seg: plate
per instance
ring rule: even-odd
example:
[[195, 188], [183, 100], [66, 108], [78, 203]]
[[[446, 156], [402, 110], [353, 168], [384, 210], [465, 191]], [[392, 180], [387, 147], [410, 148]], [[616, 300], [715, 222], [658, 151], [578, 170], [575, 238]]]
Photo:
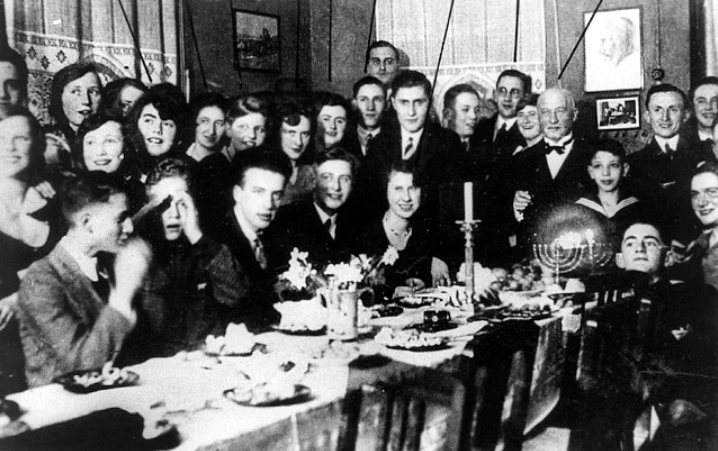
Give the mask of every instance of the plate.
[[395, 306], [383, 306], [372, 311], [372, 318], [392, 317], [399, 316], [405, 310], [401, 307]]
[[240, 387], [224, 391], [224, 396], [240, 405], [252, 407], [265, 407], [289, 405], [307, 401], [311, 398], [312, 393], [310, 388], [304, 385], [298, 384], [294, 384], [294, 395], [286, 397], [263, 397], [261, 401], [254, 401], [252, 391], [239, 391]]
[[409, 346], [407, 347], [398, 345], [394, 345], [386, 346], [387, 348], [415, 352], [426, 352], [442, 350], [450, 348], [451, 346], [447, 340], [443, 342], [435, 345], [417, 346]]
[[290, 335], [301, 336], [320, 336], [326, 334], [326, 326], [319, 329], [309, 329], [305, 328], [301, 329], [295, 329], [281, 328], [278, 326], [273, 326], [273, 329], [284, 334]]
[[207, 351], [206, 346], [202, 349], [205, 355], [215, 357], [244, 357], [251, 356], [255, 351], [259, 351], [263, 353], [267, 353], [267, 348], [265, 344], [261, 343], [254, 343], [251, 349], [247, 352], [223, 352], [217, 352]]
[[454, 329], [458, 327], [458, 323], [448, 322], [450, 323], [430, 324], [422, 323], [411, 326], [411, 327], [416, 329], [421, 332], [425, 332], [432, 333], [437, 332]]
[[127, 377], [123, 379], [119, 379], [111, 384], [105, 384], [101, 382], [88, 385], [81, 384], [75, 381], [75, 376], [82, 376], [92, 374], [101, 374], [101, 370], [79, 370], [59, 376], [53, 379], [53, 382], [60, 384], [67, 390], [74, 393], [85, 394], [108, 389], [130, 386], [137, 384], [139, 377], [137, 373], [130, 371], [126, 371]]
[[394, 300], [395, 303], [401, 306], [408, 308], [417, 308], [430, 305], [437, 299], [429, 297], [407, 297], [403, 298], [398, 298]]

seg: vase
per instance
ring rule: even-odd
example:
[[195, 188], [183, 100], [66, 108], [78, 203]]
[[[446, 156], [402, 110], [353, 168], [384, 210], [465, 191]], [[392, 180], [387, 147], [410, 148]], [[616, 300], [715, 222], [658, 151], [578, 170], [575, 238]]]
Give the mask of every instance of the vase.
[[355, 340], [358, 335], [357, 318], [358, 292], [355, 290], [346, 290], [332, 289], [328, 291], [326, 300], [328, 313], [327, 324], [327, 334], [330, 339], [345, 341]]

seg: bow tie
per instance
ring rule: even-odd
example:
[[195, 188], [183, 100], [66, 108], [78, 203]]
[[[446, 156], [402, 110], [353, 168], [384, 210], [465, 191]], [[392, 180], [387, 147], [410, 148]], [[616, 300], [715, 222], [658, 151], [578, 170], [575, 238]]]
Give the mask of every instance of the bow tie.
[[558, 153], [560, 155], [564, 154], [566, 149], [566, 146], [570, 144], [573, 140], [574, 139], [571, 139], [567, 141], [562, 145], [556, 146], [548, 145], [548, 142], [546, 142], [546, 150], [545, 148], [546, 155], [549, 155], [554, 152]]

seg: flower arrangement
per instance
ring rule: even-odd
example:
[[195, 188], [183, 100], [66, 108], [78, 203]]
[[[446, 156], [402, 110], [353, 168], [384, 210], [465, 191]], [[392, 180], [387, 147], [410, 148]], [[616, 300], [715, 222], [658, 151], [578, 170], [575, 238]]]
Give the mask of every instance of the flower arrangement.
[[384, 268], [394, 264], [399, 256], [396, 248], [390, 245], [381, 257], [369, 257], [364, 254], [357, 256], [352, 256], [348, 263], [328, 264], [322, 271], [318, 271], [308, 260], [308, 253], [299, 251], [296, 247], [292, 251], [289, 263], [289, 268], [279, 278], [279, 283], [283, 288], [306, 293], [311, 295], [321, 288], [336, 288], [340, 290], [354, 290], [360, 287], [372, 287], [384, 283]]

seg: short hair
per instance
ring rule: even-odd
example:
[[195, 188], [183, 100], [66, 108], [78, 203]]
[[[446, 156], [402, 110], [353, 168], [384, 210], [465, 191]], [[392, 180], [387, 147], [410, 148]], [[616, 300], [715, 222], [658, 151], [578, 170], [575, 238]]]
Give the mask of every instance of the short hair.
[[394, 45], [387, 41], [383, 40], [377, 40], [372, 43], [367, 50], [367, 64], [368, 62], [369, 56], [372, 50], [378, 48], [390, 48], [394, 53], [396, 62], [399, 63], [399, 59], [400, 55], [397, 49]]
[[14, 106], [7, 109], [6, 115], [0, 122], [16, 116], [23, 117], [26, 119], [30, 128], [30, 136], [32, 140], [32, 144], [30, 150], [30, 163], [27, 172], [31, 179], [41, 176], [45, 165], [44, 153], [45, 149], [45, 137], [41, 125], [37, 119], [27, 108], [20, 106]]
[[348, 113], [350, 110], [348, 103], [345, 98], [340, 95], [333, 92], [327, 91], [316, 91], [312, 97], [314, 108], [315, 115], [319, 115], [323, 107], [328, 106], [341, 106]]
[[672, 84], [668, 83], [661, 83], [663, 84], [654, 85], [649, 89], [646, 95], [645, 105], [647, 109], [648, 107], [652, 96], [659, 93], [676, 93], [680, 96], [682, 100], [684, 105], [684, 109], [690, 109], [690, 104], [689, 99], [684, 91]]
[[119, 177], [100, 171], [93, 171], [78, 174], [67, 178], [62, 186], [60, 194], [63, 215], [72, 228], [75, 224], [74, 220], [77, 215], [88, 208], [100, 204], [107, 203], [112, 195], [117, 194], [126, 194]]
[[690, 89], [689, 94], [689, 98], [692, 104], [696, 92], [700, 87], [708, 85], [714, 85], [718, 86], [718, 76], [707, 76], [702, 78], [694, 85]]
[[604, 138], [600, 139], [597, 139], [588, 146], [589, 150], [587, 154], [589, 158], [589, 166], [591, 160], [595, 157], [598, 152], [607, 152], [615, 156], [619, 157], [620, 162], [622, 163], [626, 161], [626, 151], [622, 144], [616, 140], [608, 138]]
[[524, 90], [524, 94], [528, 94], [532, 92], [532, 80], [531, 76], [524, 73], [518, 70], [514, 69], [508, 69], [501, 72], [498, 77], [496, 83], [496, 87], [503, 77], [511, 77], [518, 78], [521, 82]]
[[69, 127], [68, 119], [65, 116], [62, 103], [62, 96], [64, 87], [73, 81], [78, 79], [90, 73], [95, 74], [100, 81], [98, 68], [94, 64], [87, 62], [78, 62], [65, 67], [56, 73], [53, 79], [51, 88], [49, 112], [52, 117], [59, 126], [63, 129]]
[[692, 177], [705, 173], [710, 173], [714, 174], [718, 177], [718, 162], [708, 160], [698, 164], [694, 170], [693, 169]]
[[162, 180], [175, 177], [180, 178], [186, 182], [190, 195], [194, 196], [194, 181], [191, 169], [188, 163], [183, 160], [175, 158], [167, 158], [162, 160], [152, 169], [145, 182], [145, 186], [147, 194], [150, 195], [150, 190]]
[[310, 126], [309, 134], [312, 138], [316, 131], [316, 119], [313, 107], [308, 102], [297, 99], [288, 99], [278, 104], [274, 111], [274, 119], [272, 122], [274, 125], [273, 132], [269, 135], [268, 144], [273, 147], [280, 148], [281, 138], [281, 127], [284, 122], [293, 127], [299, 124], [302, 116], [308, 119]]
[[28, 74], [28, 69], [25, 60], [18, 52], [11, 48], [3, 45], [0, 49], [0, 62], [7, 62], [13, 65], [17, 71], [21, 85], [21, 89], [26, 96], [27, 92]]
[[379, 86], [382, 90], [386, 98], [387, 94], [387, 88], [385, 84], [381, 80], [371, 75], [366, 75], [358, 80], [353, 86], [352, 93], [352, 98], [356, 99], [359, 92], [362, 87], [369, 85], [374, 85]]
[[123, 116], [122, 111], [123, 107], [121, 101], [121, 94], [126, 87], [133, 87], [143, 92], [146, 92], [148, 88], [139, 80], [132, 78], [120, 78], [110, 82], [104, 87], [100, 104], [99, 111], [107, 115], [114, 116]]
[[142, 155], [146, 154], [144, 140], [138, 126], [138, 122], [145, 107], [151, 105], [157, 110], [161, 120], [171, 120], [175, 122], [177, 131], [172, 148], [177, 148], [183, 138], [183, 133], [188, 129], [187, 125], [188, 119], [188, 106], [180, 90], [171, 89], [169, 82], [153, 86], [139, 98], [133, 107], [125, 123], [125, 136], [129, 139], [138, 155]]
[[423, 187], [426, 182], [426, 178], [421, 176], [421, 172], [417, 170], [416, 165], [406, 160], [396, 160], [389, 166], [386, 172], [386, 176], [387, 186], [392, 174], [397, 173], [411, 174], [413, 177], [413, 182], [414, 186], [419, 187]]
[[622, 247], [623, 242], [625, 238], [626, 231], [631, 227], [635, 225], [647, 225], [653, 227], [658, 233], [658, 237], [665, 246], [666, 243], [670, 243], [670, 236], [666, 228], [660, 223], [656, 221], [652, 220], [638, 220], [628, 224], [620, 230], [620, 235], [619, 246]]
[[528, 106], [532, 106], [537, 107], [538, 104], [539, 94], [535, 93], [530, 93], [520, 99], [517, 105], [516, 112], [520, 111]]
[[191, 110], [190, 121], [193, 128], [198, 116], [203, 109], [209, 107], [218, 107], [223, 113], [226, 113], [228, 108], [228, 101], [224, 96], [218, 93], [210, 92], [206, 92], [193, 97], [189, 104]]
[[358, 159], [353, 155], [340, 146], [336, 146], [325, 152], [316, 153], [313, 164], [315, 170], [320, 166], [326, 162], [336, 160], [346, 161], [350, 166], [352, 177], [355, 176], [358, 169], [359, 163]]
[[457, 84], [453, 86], [447, 90], [444, 96], [444, 109], [454, 109], [455, 105], [456, 99], [460, 94], [467, 93], [476, 95], [481, 102], [481, 97], [477, 91], [470, 84], [464, 83], [462, 84]]
[[564, 96], [567, 100], [568, 106], [567, 104], [569, 110], [572, 110], [576, 108], [576, 104], [574, 96], [572, 92], [564, 88], [553, 87], [546, 90], [539, 95], [537, 102], [537, 107], [544, 95], [551, 92], [555, 92], [559, 93]]
[[264, 98], [251, 94], [243, 95], [233, 100], [226, 112], [226, 119], [229, 126], [240, 117], [254, 113], [260, 114], [269, 120], [269, 103]]
[[77, 135], [77, 139], [73, 142], [71, 151], [76, 164], [83, 169], [87, 169], [84, 160], [84, 137], [90, 132], [96, 130], [108, 122], [115, 122], [119, 124], [122, 131], [123, 139], [123, 145], [126, 153], [127, 153], [128, 143], [124, 133], [123, 122], [123, 118], [120, 116], [111, 115], [100, 112], [89, 116], [86, 118], [78, 129]]
[[233, 181], [234, 185], [242, 187], [244, 182], [244, 178], [247, 171], [251, 169], [260, 169], [276, 173], [282, 175], [287, 181], [293, 172], [291, 162], [285, 153], [280, 150], [272, 148], [262, 145], [240, 152], [236, 155], [232, 165]]
[[404, 88], [421, 87], [426, 93], [427, 97], [431, 97], [431, 84], [425, 75], [420, 72], [412, 70], [405, 70], [400, 72], [399, 72], [392, 82], [392, 95], [395, 97], [400, 88]]

